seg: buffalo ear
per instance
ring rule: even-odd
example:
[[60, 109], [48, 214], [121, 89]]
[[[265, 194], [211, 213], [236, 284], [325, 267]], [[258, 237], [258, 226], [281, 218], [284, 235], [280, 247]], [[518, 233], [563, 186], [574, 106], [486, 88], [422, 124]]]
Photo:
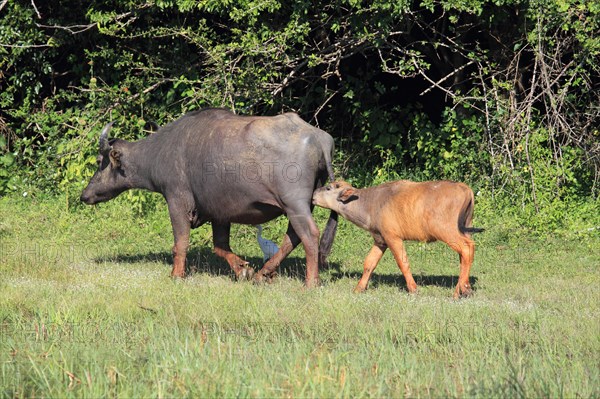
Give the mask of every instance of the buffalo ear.
[[349, 202], [358, 198], [357, 191], [355, 188], [344, 188], [338, 195], [337, 200], [340, 202], [345, 203]]
[[120, 161], [121, 156], [121, 152], [117, 150], [113, 149], [109, 151], [109, 157], [111, 165], [114, 168], [120, 168], [121, 166], [121, 159]]

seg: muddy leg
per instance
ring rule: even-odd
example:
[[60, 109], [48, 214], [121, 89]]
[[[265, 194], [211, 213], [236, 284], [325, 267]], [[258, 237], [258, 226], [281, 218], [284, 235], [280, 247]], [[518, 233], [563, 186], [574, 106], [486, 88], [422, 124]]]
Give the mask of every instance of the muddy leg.
[[374, 244], [364, 261], [364, 269], [363, 274], [360, 280], [354, 290], [354, 292], [362, 292], [366, 290], [370, 277], [384, 253], [387, 247], [384, 245], [380, 245]]
[[307, 205], [305, 212], [299, 213], [288, 213], [288, 217], [292, 226], [300, 239], [304, 247], [306, 256], [306, 271], [305, 284], [308, 289], [319, 285], [318, 255], [319, 241], [319, 229], [311, 215], [309, 207]]
[[[304, 247], [306, 255], [306, 274], [305, 283], [307, 287], [313, 287], [319, 284], [318, 267], [319, 230], [311, 214], [310, 198], [306, 200], [294, 197], [286, 206], [284, 210], [289, 220], [288, 237], [293, 240], [295, 234], [300, 240]], [[291, 240], [292, 247], [285, 250], [290, 250], [298, 244]], [[281, 250], [282, 254], [288, 255]], [[290, 234], [293, 231], [294, 235]]]
[[189, 245], [189, 229], [187, 234], [183, 233], [175, 236], [175, 243], [172, 249], [173, 259], [173, 266], [171, 274], [171, 277], [177, 278], [181, 278], [185, 277], [186, 271], [186, 258], [187, 252]]
[[230, 245], [230, 232], [231, 224], [218, 224], [212, 223], [214, 249], [214, 253], [218, 256], [223, 258], [227, 261], [238, 280], [246, 280], [252, 278], [254, 271], [252, 268], [247, 266], [250, 262], [245, 261], [232, 252]]
[[189, 241], [191, 225], [186, 212], [175, 204], [169, 204], [169, 210], [174, 237], [174, 245], [172, 249], [173, 259], [173, 266], [171, 274], [171, 277], [177, 278], [181, 278], [185, 277], [186, 271], [186, 256], [189, 245]]

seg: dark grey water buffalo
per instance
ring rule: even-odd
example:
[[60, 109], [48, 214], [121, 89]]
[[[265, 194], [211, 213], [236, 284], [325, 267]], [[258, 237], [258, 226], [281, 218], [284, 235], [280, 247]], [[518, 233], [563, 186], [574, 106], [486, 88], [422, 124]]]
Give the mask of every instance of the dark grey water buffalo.
[[314, 190], [333, 178], [331, 158], [334, 147], [333, 139], [329, 134], [306, 123], [296, 114], [288, 113], [273, 117], [239, 116], [225, 109], [206, 109], [190, 113], [159, 129], [157, 133], [136, 142], [107, 138], [112, 123], [107, 124], [101, 133], [98, 169], [81, 195], [81, 201], [87, 204], [94, 204], [112, 199], [127, 189], [139, 188], [161, 193], [167, 201], [174, 237], [172, 277], [185, 276], [185, 263], [191, 229], [211, 221], [215, 253], [226, 260], [238, 278], [251, 278], [253, 271], [246, 262], [232, 252], [229, 241], [231, 223], [260, 224], [284, 214], [288, 216], [289, 224], [278, 253], [270, 259], [254, 277], [258, 281], [270, 279], [283, 259], [302, 241], [306, 254], [306, 286], [313, 286], [318, 283], [318, 264], [323, 263], [330, 250], [337, 224], [337, 215], [333, 211], [324, 232], [319, 253], [319, 230], [312, 216], [311, 198]]

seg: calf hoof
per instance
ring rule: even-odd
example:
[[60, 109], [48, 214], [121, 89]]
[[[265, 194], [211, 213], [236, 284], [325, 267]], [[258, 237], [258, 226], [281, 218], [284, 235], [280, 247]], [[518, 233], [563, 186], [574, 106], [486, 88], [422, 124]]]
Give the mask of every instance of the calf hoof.
[[466, 298], [472, 295], [473, 291], [469, 284], [461, 287], [462, 286], [458, 285], [453, 296], [454, 299], [457, 300], [462, 298]]
[[417, 293], [417, 285], [415, 284], [411, 284], [413, 285], [407, 285], [407, 290], [409, 293], [410, 294], [416, 295]]
[[364, 293], [366, 291], [366, 287], [358, 286], [356, 286], [353, 290], [353, 292], [357, 294]]

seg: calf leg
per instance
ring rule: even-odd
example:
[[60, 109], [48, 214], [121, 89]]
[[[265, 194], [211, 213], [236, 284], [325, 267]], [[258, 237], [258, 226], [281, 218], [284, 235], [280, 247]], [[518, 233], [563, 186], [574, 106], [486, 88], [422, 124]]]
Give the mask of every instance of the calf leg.
[[357, 286], [355, 287], [354, 292], [364, 292], [366, 289], [371, 275], [378, 263], [382, 257], [387, 247], [384, 245], [380, 245], [374, 244], [364, 261], [364, 269], [363, 274]]
[[458, 282], [453, 297], [456, 299], [469, 296], [473, 293], [469, 281], [470, 270], [474, 259], [474, 252], [475, 246], [473, 240], [467, 237], [465, 237], [460, 244], [454, 244], [450, 246], [459, 254], [460, 262], [460, 269]]
[[230, 245], [230, 231], [231, 223], [221, 224], [212, 223], [212, 227], [213, 233], [214, 253], [218, 256], [223, 258], [227, 261], [238, 280], [245, 279], [250, 279], [255, 272], [252, 268], [247, 266], [250, 262], [245, 261], [232, 252]]
[[410, 293], [415, 293], [417, 289], [417, 286], [411, 273], [409, 263], [402, 239], [394, 238], [390, 239], [386, 238], [386, 243], [392, 252], [397, 263], [406, 281], [407, 289]]

